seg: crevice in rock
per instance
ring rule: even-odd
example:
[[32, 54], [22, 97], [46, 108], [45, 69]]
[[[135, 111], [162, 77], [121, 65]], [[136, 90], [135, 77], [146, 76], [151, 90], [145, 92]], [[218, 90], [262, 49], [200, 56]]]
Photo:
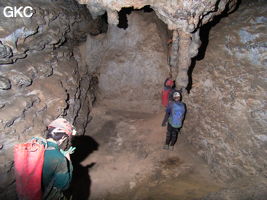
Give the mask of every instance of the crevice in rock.
[[126, 29], [128, 27], [128, 23], [127, 16], [128, 15], [133, 11], [133, 7], [129, 7], [127, 8], [123, 8], [118, 12], [119, 18], [119, 22], [117, 26], [120, 28]]
[[207, 47], [209, 43], [209, 34], [211, 29], [218, 24], [221, 20], [222, 19], [228, 16], [232, 13], [237, 10], [240, 5], [241, 1], [242, 0], [238, 0], [236, 6], [234, 7], [230, 7], [229, 3], [226, 7], [226, 8], [221, 14], [214, 17], [213, 20], [205, 24], [199, 28], [199, 37], [201, 41], [201, 42], [196, 55], [193, 57], [192, 57], [190, 66], [189, 66], [187, 74], [188, 74], [188, 84], [186, 88], [189, 94], [191, 89], [192, 89], [193, 81], [192, 77], [193, 71], [197, 61], [204, 59]]
[[118, 13], [119, 18], [119, 22], [117, 26], [120, 28], [126, 29], [128, 26], [127, 14], [128, 15], [132, 14], [131, 13], [131, 12], [136, 11], [142, 11], [146, 13], [147, 12], [153, 12], [154, 10], [148, 5], [147, 5], [142, 8], [138, 9], [134, 9], [134, 7], [130, 7], [122, 8], [121, 9]]

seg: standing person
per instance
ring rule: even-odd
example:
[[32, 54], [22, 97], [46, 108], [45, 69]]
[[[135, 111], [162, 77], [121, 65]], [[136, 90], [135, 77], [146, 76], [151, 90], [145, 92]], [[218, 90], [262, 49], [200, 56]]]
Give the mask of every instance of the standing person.
[[162, 92], [162, 100], [161, 102], [164, 107], [167, 107], [168, 104], [172, 98], [170, 98], [170, 94], [172, 94], [174, 85], [174, 81], [170, 78], [167, 78], [164, 83], [164, 86]]
[[47, 142], [47, 146], [44, 155], [44, 160], [42, 176], [42, 181], [43, 199], [48, 200], [57, 200], [66, 199], [63, 193], [64, 190], [68, 189], [72, 178], [73, 167], [70, 158], [70, 154], [76, 149], [72, 147], [67, 151], [60, 150], [59, 146], [67, 139], [70, 139], [71, 136], [76, 134], [76, 132], [71, 124], [66, 120], [62, 118], [58, 118], [51, 122], [48, 127], [48, 131], [46, 136]]
[[167, 132], [166, 136], [166, 140], [163, 148], [172, 150], [174, 149], [174, 145], [177, 139], [178, 134], [182, 125], [185, 113], [185, 105], [182, 101], [181, 103], [181, 93], [178, 91], [174, 91], [172, 94], [173, 100], [168, 105], [166, 109], [166, 113], [162, 123], [162, 126], [166, 126], [167, 121], [168, 121]]

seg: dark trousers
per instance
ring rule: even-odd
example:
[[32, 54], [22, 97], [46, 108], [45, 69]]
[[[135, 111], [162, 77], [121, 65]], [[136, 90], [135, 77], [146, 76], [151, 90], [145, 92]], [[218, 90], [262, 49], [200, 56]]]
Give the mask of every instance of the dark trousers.
[[175, 128], [173, 127], [168, 123], [167, 129], [166, 140], [165, 144], [167, 145], [174, 146], [175, 143], [177, 139], [178, 134], [180, 130], [180, 128]]

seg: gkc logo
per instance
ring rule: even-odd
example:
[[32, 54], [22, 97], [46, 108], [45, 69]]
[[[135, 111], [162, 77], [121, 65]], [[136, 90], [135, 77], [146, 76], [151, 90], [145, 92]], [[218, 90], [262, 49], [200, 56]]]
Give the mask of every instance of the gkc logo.
[[33, 15], [33, 11], [34, 11], [32, 7], [30, 6], [24, 6], [26, 7], [21, 6], [17, 8], [16, 6], [12, 7], [10, 6], [6, 6], [5, 8], [4, 6], [3, 12], [4, 16], [8, 18], [15, 17], [25, 17], [29, 18]]

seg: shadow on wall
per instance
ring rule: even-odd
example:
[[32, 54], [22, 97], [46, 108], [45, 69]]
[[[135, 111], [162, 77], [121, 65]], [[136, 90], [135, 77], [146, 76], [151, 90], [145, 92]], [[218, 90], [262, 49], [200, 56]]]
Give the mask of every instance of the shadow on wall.
[[72, 200], [86, 200], [89, 198], [90, 194], [91, 181], [89, 173], [90, 168], [94, 166], [95, 164], [96, 163], [92, 163], [86, 166], [82, 166], [80, 163], [88, 156], [99, 148], [99, 145], [92, 137], [88, 136], [78, 136], [73, 138], [72, 142], [72, 146], [76, 147], [75, 153], [71, 155], [71, 158], [73, 166], [73, 175], [71, 184], [69, 190], [65, 192], [67, 196], [72, 196]]
[[154, 10], [148, 5], [140, 9], [135, 9], [132, 7], [125, 7], [121, 9], [118, 13], [119, 17], [119, 24], [117, 26], [120, 28], [126, 29], [128, 26], [127, 14], [128, 15], [130, 15], [132, 11], [138, 11], [142, 10], [144, 12], [151, 12]]
[[200, 47], [199, 47], [197, 56], [193, 58], [192, 57], [190, 68], [189, 66], [188, 74], [189, 82], [187, 88], [186, 88], [189, 94], [192, 87], [193, 82], [192, 79], [192, 74], [197, 60], [201, 60], [204, 59], [206, 51], [209, 41], [209, 34], [211, 29], [220, 22], [222, 18], [226, 17], [230, 14], [234, 12], [238, 9], [241, 2], [241, 0], [238, 0], [236, 8], [233, 11], [229, 12], [229, 7], [228, 7], [219, 15], [214, 17], [212, 21], [202, 26], [199, 33], [201, 41], [202, 42]]

